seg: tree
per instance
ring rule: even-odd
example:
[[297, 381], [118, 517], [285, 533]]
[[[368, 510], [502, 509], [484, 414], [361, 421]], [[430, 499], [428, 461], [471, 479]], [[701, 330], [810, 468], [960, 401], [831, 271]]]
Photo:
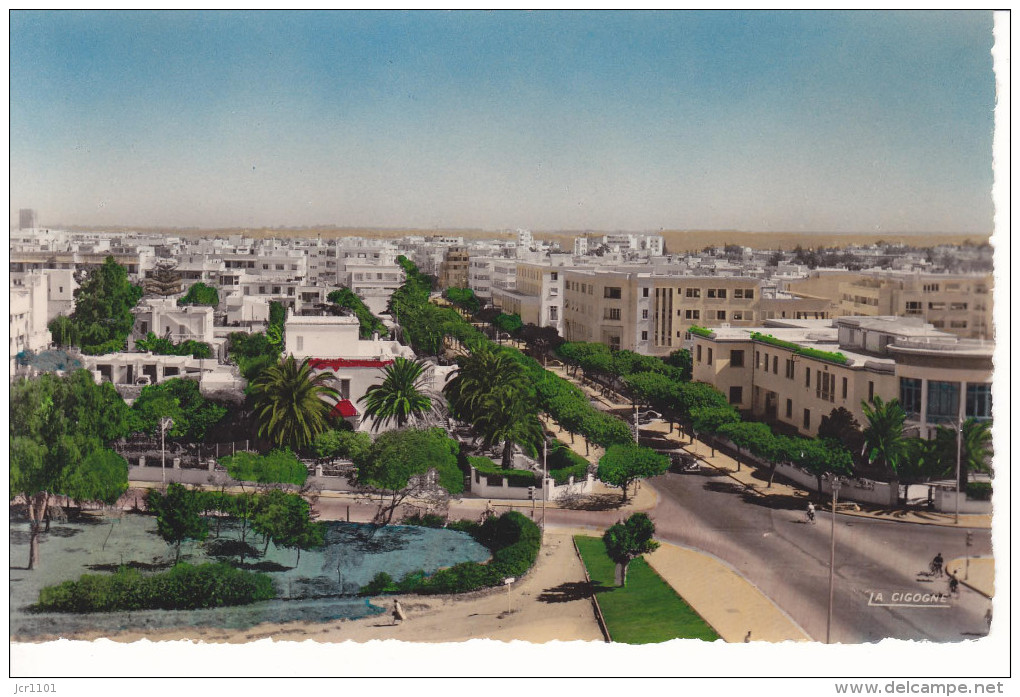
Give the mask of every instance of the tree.
[[359, 334], [361, 338], [366, 339], [371, 338], [374, 332], [382, 336], [387, 334], [388, 330], [381, 320], [372, 314], [361, 298], [349, 288], [342, 287], [327, 294], [327, 300], [339, 308], [353, 313], [359, 321]]
[[215, 307], [219, 305], [219, 295], [216, 288], [205, 284], [199, 281], [191, 285], [185, 295], [177, 301], [178, 306], [193, 305], [199, 305]]
[[518, 333], [518, 338], [525, 342], [534, 356], [545, 363], [549, 354], [565, 341], [553, 327], [540, 327], [530, 323], [523, 326]]
[[188, 339], [176, 344], [170, 339], [166, 337], [157, 337], [155, 333], [149, 331], [145, 337], [135, 342], [135, 348], [140, 351], [161, 355], [176, 355], [180, 356], [189, 355], [195, 358], [211, 358], [213, 354], [211, 346], [207, 343]]
[[320, 458], [357, 460], [371, 448], [372, 442], [371, 438], [367, 433], [335, 429], [331, 429], [319, 435], [311, 445], [316, 456]]
[[297, 548], [298, 552], [296, 563], [299, 563], [301, 549], [308, 549], [320, 546], [324, 543], [324, 527], [311, 521], [309, 503], [301, 496], [273, 489], [259, 497], [252, 523], [253, 530], [266, 538], [263, 555], [267, 552], [270, 540], [278, 547]]
[[793, 447], [793, 456], [794, 463], [810, 472], [816, 477], [818, 493], [822, 495], [822, 478], [826, 475], [848, 476], [852, 471], [852, 459], [849, 452], [844, 448], [818, 439], [800, 438]]
[[122, 350], [134, 323], [134, 316], [131, 311], [143, 294], [142, 288], [131, 284], [128, 280], [126, 269], [118, 264], [112, 256], [108, 256], [102, 265], [89, 271], [75, 292], [75, 308], [68, 320], [51, 322], [50, 327], [53, 341], [59, 345], [79, 345], [84, 353], [97, 354], [111, 351]]
[[457, 463], [459, 445], [440, 428], [425, 429], [409, 429], [385, 432], [379, 436], [368, 451], [355, 460], [358, 469], [357, 482], [361, 487], [380, 492], [380, 506], [376, 518], [383, 524], [388, 524], [401, 504], [409, 497], [425, 496], [439, 488], [453, 495], [463, 490], [463, 475]]
[[935, 443], [933, 447], [942, 469], [941, 476], [950, 474], [955, 477], [958, 448], [960, 453], [959, 490], [963, 491], [966, 487], [969, 473], [973, 471], [986, 472], [990, 471], [990, 462], [992, 454], [992, 445], [991, 422], [969, 418], [963, 423], [959, 446], [956, 430], [941, 426], [937, 429]]
[[541, 425], [537, 417], [537, 395], [522, 366], [510, 351], [481, 347], [469, 355], [458, 359], [458, 368], [444, 389], [452, 414], [457, 418], [470, 423], [481, 436], [488, 448], [503, 442], [503, 468], [512, 467], [512, 445], [518, 443], [534, 454], [542, 436]]
[[511, 335], [515, 335], [523, 326], [523, 322], [518, 314], [509, 314], [501, 313], [492, 322], [493, 326], [500, 331], [505, 332]]
[[863, 432], [865, 450], [867, 462], [879, 468], [892, 477], [896, 477], [900, 463], [907, 454], [907, 440], [903, 434], [903, 425], [906, 419], [906, 414], [896, 399], [885, 402], [876, 395], [873, 406], [862, 400], [862, 409], [868, 422]]
[[397, 428], [402, 428], [411, 423], [417, 425], [424, 424], [428, 417], [436, 413], [428, 385], [429, 381], [427, 372], [431, 367], [423, 360], [413, 360], [397, 356], [392, 363], [383, 369], [383, 380], [381, 384], [372, 385], [359, 400], [365, 407], [365, 415], [373, 419], [373, 432], [395, 421]]
[[454, 305], [461, 308], [470, 314], [478, 312], [480, 305], [479, 301], [472, 289], [468, 288], [454, 288], [447, 288], [443, 295]]
[[51, 495], [64, 495], [79, 501], [115, 502], [127, 487], [127, 465], [104, 449], [107, 444], [131, 432], [130, 410], [110, 383], [96, 385], [90, 373], [81, 369], [66, 377], [44, 374], [34, 379], [19, 379], [10, 386], [10, 455], [9, 482], [11, 495], [20, 494], [26, 501], [31, 537], [28, 569], [37, 568], [39, 561], [39, 533], [47, 515]]
[[259, 424], [258, 434], [278, 446], [288, 446], [299, 449], [311, 443], [316, 436], [328, 428], [328, 417], [339, 394], [335, 387], [329, 384], [333, 378], [330, 372], [313, 373], [307, 357], [299, 365], [291, 354], [265, 370], [251, 385], [251, 393], [254, 400], [256, 418]]
[[652, 539], [655, 531], [654, 522], [644, 513], [634, 513], [626, 521], [612, 525], [606, 532], [603, 537], [606, 552], [610, 559], [617, 564], [617, 586], [626, 586], [627, 569], [630, 563], [634, 558], [655, 550], [660, 545]]
[[144, 387], [132, 406], [135, 430], [150, 434], [158, 433], [160, 418], [169, 417], [173, 420], [173, 428], [166, 433], [170, 437], [194, 442], [205, 440], [210, 429], [226, 417], [228, 413], [227, 407], [203, 397], [197, 381], [185, 378], [173, 378], [160, 383]]
[[165, 541], [176, 548], [175, 564], [180, 561], [181, 544], [185, 539], [205, 540], [209, 532], [207, 521], [201, 516], [202, 506], [199, 497], [179, 483], [172, 483], [167, 486], [165, 495], [154, 489], [148, 492], [146, 500], [148, 509], [156, 514], [158, 535]]
[[843, 444], [857, 460], [863, 459], [864, 437], [859, 424], [853, 414], [844, 407], [833, 408], [829, 415], [822, 416], [818, 429], [818, 438], [832, 440]]
[[609, 485], [621, 488], [623, 504], [627, 502], [627, 491], [630, 484], [636, 480], [661, 474], [668, 470], [669, 462], [668, 457], [649, 448], [631, 444], [610, 446], [599, 461], [597, 475], [599, 480]]
[[670, 353], [665, 362], [669, 365], [676, 368], [680, 371], [679, 375], [681, 380], [686, 382], [692, 380], [693, 364], [693, 359], [689, 349], [679, 349]]

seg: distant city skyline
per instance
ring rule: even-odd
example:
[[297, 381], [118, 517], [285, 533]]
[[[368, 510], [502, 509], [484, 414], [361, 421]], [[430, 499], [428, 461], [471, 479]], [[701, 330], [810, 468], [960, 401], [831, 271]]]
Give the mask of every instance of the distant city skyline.
[[599, 230], [715, 229], [782, 232], [987, 234], [992, 231], [993, 19], [988, 12], [78, 12], [15, 11], [10, 14], [10, 224], [17, 227], [20, 208], [35, 209], [41, 225], [169, 227], [313, 227]]

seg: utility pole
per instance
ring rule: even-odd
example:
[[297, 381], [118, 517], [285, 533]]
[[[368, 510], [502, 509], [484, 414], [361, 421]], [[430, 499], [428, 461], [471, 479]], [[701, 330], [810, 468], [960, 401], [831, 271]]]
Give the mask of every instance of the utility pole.
[[826, 644], [831, 643], [831, 629], [833, 609], [834, 587], [835, 542], [835, 522], [838, 497], [838, 493], [840, 486], [840, 482], [838, 478], [833, 475], [832, 488], [831, 528], [830, 533], [831, 537], [830, 558], [829, 581], [829, 594], [826, 633]]
[[639, 446], [639, 418], [638, 407], [635, 403], [634, 410], [634, 432], [635, 444]]
[[547, 497], [547, 444], [548, 446], [547, 438], [543, 437], [543, 456], [542, 501], [542, 506], [541, 527], [544, 537], [545, 527], [546, 503]]

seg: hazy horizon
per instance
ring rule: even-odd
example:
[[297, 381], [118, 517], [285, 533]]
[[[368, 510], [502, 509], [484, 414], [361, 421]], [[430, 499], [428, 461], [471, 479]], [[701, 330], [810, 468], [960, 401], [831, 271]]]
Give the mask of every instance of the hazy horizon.
[[18, 208], [36, 209], [40, 226], [229, 229], [311, 228], [532, 230], [541, 233], [596, 231], [702, 231], [805, 234], [988, 235], [992, 230], [992, 134], [995, 97], [991, 12], [85, 12], [11, 11], [11, 224], [17, 226]]

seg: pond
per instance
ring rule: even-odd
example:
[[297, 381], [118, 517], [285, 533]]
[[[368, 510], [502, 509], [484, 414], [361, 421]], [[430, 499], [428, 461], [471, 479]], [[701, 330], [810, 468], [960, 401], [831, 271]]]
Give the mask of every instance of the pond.
[[[398, 525], [385, 527], [328, 521], [324, 548], [301, 552], [299, 562], [297, 550], [276, 548], [272, 543], [263, 557], [264, 541], [249, 531], [247, 539], [257, 556], [245, 558], [247, 568], [268, 573], [276, 585], [278, 598], [245, 606], [185, 611], [162, 610], [88, 614], [32, 613], [28, 608], [37, 601], [40, 588], [75, 579], [86, 573], [110, 573], [122, 565], [134, 566], [145, 572], [166, 570], [173, 562], [174, 551], [157, 536], [155, 517], [129, 514], [120, 517], [98, 517], [71, 523], [53, 523], [49, 532], [41, 535], [39, 569], [27, 571], [30, 536], [25, 520], [10, 520], [10, 636], [62, 635], [73, 631], [203, 626], [245, 629], [263, 622], [311, 621], [322, 622], [358, 618], [385, 611], [356, 593], [381, 570], [398, 579], [409, 572], [422, 569], [428, 573], [465, 561], [486, 561], [490, 551], [463, 532]], [[212, 561], [238, 562], [239, 524], [221, 519], [218, 536], [216, 520], [210, 522], [210, 538], [203, 543], [188, 541], [183, 544], [181, 560], [196, 564]]]

